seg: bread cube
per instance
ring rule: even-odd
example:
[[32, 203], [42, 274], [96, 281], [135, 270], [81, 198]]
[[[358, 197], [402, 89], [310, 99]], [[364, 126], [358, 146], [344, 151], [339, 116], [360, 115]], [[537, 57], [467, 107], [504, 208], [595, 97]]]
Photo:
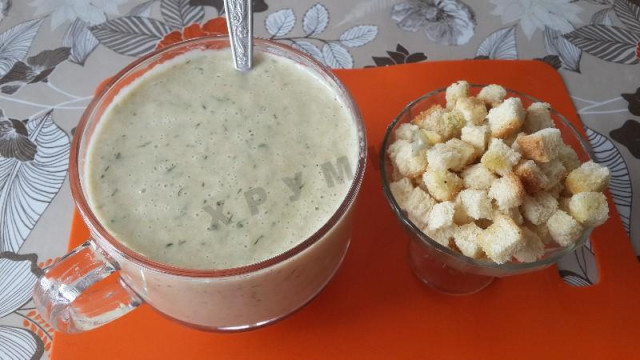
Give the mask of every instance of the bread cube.
[[449, 201], [454, 200], [458, 193], [463, 187], [463, 181], [458, 175], [452, 172], [444, 170], [438, 170], [429, 168], [423, 175], [423, 181], [429, 192], [437, 201]]
[[551, 117], [551, 107], [548, 103], [540, 102], [533, 103], [527, 108], [525, 120], [523, 125], [523, 129], [526, 133], [531, 134], [543, 129], [547, 128], [551, 128], [556, 127]]
[[521, 206], [521, 208], [524, 218], [533, 225], [540, 225], [545, 223], [558, 209], [558, 201], [553, 196], [546, 192], [539, 192], [531, 196], [525, 196], [524, 200]]
[[421, 227], [426, 225], [428, 220], [428, 216], [432, 208], [437, 202], [427, 193], [417, 186], [411, 192], [405, 202], [405, 206], [403, 209], [407, 211], [409, 219], [418, 226]]
[[510, 146], [506, 140], [505, 143], [505, 144], [509, 145], [514, 151], [517, 151], [518, 153], [522, 152], [518, 143], [518, 139], [523, 136], [527, 135], [527, 134], [523, 132], [520, 132], [516, 134], [516, 135], [513, 139], [512, 144], [511, 142]]
[[547, 244], [551, 244], [553, 241], [549, 232], [549, 230], [546, 224], [536, 225], [530, 224], [532, 223], [525, 222], [523, 226], [534, 232], [545, 245]]
[[558, 199], [561, 195], [565, 193], [565, 188], [562, 182], [558, 182], [558, 183], [551, 187], [549, 187], [545, 190], [550, 194], [555, 198]]
[[455, 204], [455, 209], [454, 216], [453, 220], [456, 225], [462, 225], [474, 222], [474, 220], [466, 211], [466, 210], [460, 200], [459, 195], [456, 199]]
[[455, 148], [451, 148], [444, 143], [439, 143], [427, 150], [427, 161], [432, 169], [447, 170], [461, 165], [461, 157], [459, 153]]
[[600, 192], [582, 192], [574, 195], [570, 198], [568, 206], [570, 215], [584, 226], [587, 227], [595, 227], [603, 224], [608, 219], [609, 210], [606, 196]]
[[512, 219], [516, 224], [520, 225], [524, 224], [524, 219], [519, 209], [519, 207], [514, 207], [506, 209], [500, 209], [499, 207], [495, 207], [494, 209], [493, 207], [493, 215], [492, 213], [493, 218], [494, 218], [501, 215], [506, 216]]
[[474, 160], [475, 156], [475, 148], [471, 145], [459, 139], [454, 138], [443, 144], [437, 144], [427, 151], [427, 159], [431, 168], [442, 170], [446, 170], [451, 169], [455, 171], [462, 170], [466, 165]]
[[421, 229], [423, 233], [441, 245], [446, 247], [450, 247], [451, 240], [453, 240], [455, 232], [456, 232], [457, 226], [453, 225], [448, 227], [441, 228], [437, 230], [430, 230], [427, 226]]
[[488, 192], [488, 196], [496, 201], [496, 203], [501, 210], [506, 210], [510, 208], [517, 207], [521, 205], [525, 197], [526, 193], [522, 184], [518, 177], [512, 173], [508, 173], [504, 176], [494, 181]]
[[461, 204], [466, 214], [475, 220], [483, 218], [488, 219], [492, 219], [492, 205], [486, 190], [466, 189], [460, 192], [457, 197], [457, 201]]
[[601, 192], [605, 190], [609, 183], [610, 177], [610, 172], [608, 168], [596, 163], [592, 161], [589, 161], [584, 163], [579, 167], [570, 172], [567, 177], [565, 183], [566, 187], [573, 195], [581, 192]]
[[517, 165], [521, 158], [520, 154], [509, 147], [501, 140], [492, 138], [490, 141], [488, 150], [484, 154], [481, 159], [481, 163], [488, 169], [500, 175], [504, 175], [512, 171], [514, 166]]
[[456, 246], [462, 254], [468, 257], [478, 259], [483, 257], [484, 253], [479, 243], [478, 238], [483, 230], [473, 223], [469, 223], [456, 228], [453, 239]]
[[469, 94], [470, 86], [468, 82], [463, 80], [461, 80], [454, 83], [447, 87], [445, 96], [446, 98], [446, 103], [447, 109], [453, 109], [456, 105], [456, 104], [459, 99], [466, 98], [470, 96]]
[[514, 254], [515, 259], [520, 262], [533, 262], [541, 258], [544, 254], [544, 244], [540, 238], [535, 232], [531, 230], [526, 227], [522, 227], [522, 231], [524, 240], [524, 245], [517, 251]]
[[535, 193], [543, 190], [548, 187], [549, 180], [542, 170], [538, 166], [534, 161], [530, 160], [523, 160], [515, 167], [514, 172], [520, 179], [527, 193]]
[[577, 220], [563, 210], [558, 210], [547, 220], [547, 227], [551, 237], [555, 242], [564, 247], [572, 245], [579, 240], [583, 233], [583, 228]]
[[442, 116], [448, 111], [438, 104], [435, 104], [426, 110], [417, 115], [412, 121], [416, 125], [424, 129], [428, 129], [434, 125], [431, 125], [440, 122], [442, 117]]
[[451, 111], [443, 115], [441, 123], [437, 124], [438, 125], [435, 131], [439, 134], [446, 140], [456, 137], [460, 138], [461, 128], [465, 126], [465, 121], [461, 114], [456, 111]]
[[505, 100], [499, 105], [491, 109], [487, 115], [487, 119], [492, 137], [505, 138], [517, 132], [523, 125], [525, 113], [520, 98], [512, 97]]
[[423, 139], [430, 146], [432, 146], [436, 144], [441, 143], [445, 141], [443, 137], [439, 134], [434, 131], [427, 130], [421, 128], [418, 133], [418, 136]]
[[570, 209], [569, 205], [571, 200], [571, 197], [566, 197], [562, 196], [557, 199], [558, 203], [558, 208], [568, 213], [570, 213]]
[[485, 105], [483, 101], [474, 97], [459, 98], [456, 103], [455, 108], [463, 117], [468, 125], [479, 125], [483, 123], [488, 113]]
[[558, 150], [558, 155], [557, 159], [562, 162], [563, 166], [570, 172], [579, 167], [581, 163], [577, 154], [571, 147], [563, 143]]
[[561, 183], [563, 179], [567, 176], [567, 171], [559, 160], [554, 160], [547, 163], [539, 163], [538, 165], [542, 171], [546, 176], [548, 180], [547, 189], [556, 186], [556, 184]]
[[396, 139], [400, 139], [412, 142], [414, 138], [414, 134], [416, 134], [419, 129], [420, 128], [416, 125], [411, 123], [403, 123], [396, 128], [395, 133]]
[[454, 225], [453, 219], [455, 211], [455, 203], [450, 201], [445, 201], [434, 205], [431, 210], [428, 217], [427, 226], [429, 230], [433, 231]]
[[462, 115], [456, 111], [447, 111], [441, 112], [439, 107], [438, 109], [436, 105], [429, 109], [418, 115], [417, 125], [426, 130], [435, 134], [436, 135], [430, 135], [436, 140], [441, 141], [445, 141], [454, 137], [459, 137], [461, 129], [465, 125], [465, 121]]
[[464, 187], [471, 189], [485, 190], [490, 188], [494, 180], [499, 178], [482, 164], [474, 164], [467, 167], [463, 170], [461, 174], [464, 182]]
[[518, 144], [521, 154], [528, 159], [535, 160], [536, 162], [547, 163], [557, 158], [559, 149], [563, 144], [560, 130], [555, 128], [546, 128], [531, 134], [523, 136], [517, 139]]
[[479, 126], [467, 125], [461, 129], [461, 135], [460, 139], [465, 142], [472, 145], [475, 148], [477, 156], [483, 154], [487, 146], [489, 139], [489, 135], [488, 126], [484, 125]]
[[421, 175], [426, 170], [427, 164], [426, 150], [425, 148], [414, 150], [413, 144], [409, 141], [400, 139], [391, 144], [387, 151], [394, 166], [403, 176], [413, 178]]
[[494, 223], [486, 229], [482, 231], [478, 237], [478, 241], [482, 249], [490, 259], [499, 264], [502, 264], [510, 261], [514, 254], [520, 250], [524, 245], [524, 239], [522, 230], [511, 218], [504, 216], [499, 216], [494, 219]]
[[483, 101], [486, 105], [491, 107], [495, 107], [502, 103], [507, 93], [505, 89], [501, 85], [492, 84], [486, 86], [481, 89], [477, 96], [477, 98]]
[[392, 194], [399, 207], [406, 210], [405, 205], [410, 195], [414, 188], [414, 187], [410, 179], [404, 177], [397, 181], [389, 183], [389, 187]]
[[476, 149], [470, 144], [462, 140], [454, 138], [446, 142], [446, 145], [456, 150], [460, 155], [461, 165], [451, 168], [456, 171], [460, 171], [467, 165], [471, 163], [476, 159], [477, 155]]

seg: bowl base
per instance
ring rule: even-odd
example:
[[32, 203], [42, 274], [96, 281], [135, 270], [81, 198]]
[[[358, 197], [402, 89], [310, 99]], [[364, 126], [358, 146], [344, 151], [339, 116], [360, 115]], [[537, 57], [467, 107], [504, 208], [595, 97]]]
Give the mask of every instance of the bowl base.
[[496, 277], [472, 274], [455, 269], [438, 260], [437, 257], [421, 248], [415, 241], [409, 241], [409, 263], [411, 268], [418, 279], [433, 289], [441, 293], [449, 295], [470, 295], [480, 291], [490, 285]]

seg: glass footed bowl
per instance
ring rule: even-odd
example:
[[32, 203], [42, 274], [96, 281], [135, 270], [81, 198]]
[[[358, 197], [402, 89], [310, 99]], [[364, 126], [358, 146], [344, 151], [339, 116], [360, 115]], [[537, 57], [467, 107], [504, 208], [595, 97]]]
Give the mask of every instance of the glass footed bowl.
[[[385, 196], [395, 215], [409, 235], [409, 263], [413, 271], [421, 281], [438, 291], [454, 295], [462, 295], [471, 294], [481, 290], [487, 286], [497, 277], [505, 277], [540, 270], [556, 263], [561, 257], [574, 251], [584, 245], [592, 229], [586, 229], [581, 238], [568, 248], [557, 245], [546, 245], [543, 257], [535, 262], [523, 263], [514, 261], [503, 264], [497, 264], [489, 260], [473, 259], [440, 244], [422, 232], [419, 227], [410, 220], [405, 211], [401, 209], [390, 191], [389, 185], [392, 180], [393, 169], [387, 154], [387, 147], [395, 141], [395, 129], [402, 124], [409, 122], [418, 114], [436, 104], [446, 105], [445, 95], [446, 88], [442, 88], [426, 94], [408, 104], [391, 123], [387, 128], [380, 153], [382, 183]], [[589, 161], [593, 156], [590, 148], [577, 129], [563, 116], [552, 108], [551, 116], [556, 126], [561, 132], [563, 141], [575, 150], [581, 162]], [[520, 97], [525, 110], [531, 103], [541, 101], [525, 94], [506, 88], [508, 97]], [[475, 96], [484, 85], [473, 84], [470, 89], [471, 95]]]

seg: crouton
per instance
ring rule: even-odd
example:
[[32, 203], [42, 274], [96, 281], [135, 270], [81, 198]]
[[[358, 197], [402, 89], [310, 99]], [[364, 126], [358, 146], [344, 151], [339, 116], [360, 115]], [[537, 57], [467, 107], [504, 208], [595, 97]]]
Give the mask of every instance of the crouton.
[[523, 129], [525, 132], [530, 134], [546, 128], [551, 128], [556, 127], [551, 117], [551, 107], [548, 103], [538, 102], [533, 103], [527, 108], [526, 113], [525, 120], [523, 125]]
[[609, 210], [606, 196], [600, 192], [583, 192], [573, 195], [570, 199], [568, 205], [570, 215], [584, 226], [587, 227], [595, 227], [603, 224], [608, 219]]
[[428, 217], [427, 226], [429, 230], [434, 231], [443, 228], [452, 226], [454, 224], [453, 219], [455, 211], [455, 203], [450, 201], [445, 201], [434, 205], [429, 213]]
[[458, 193], [463, 187], [463, 181], [458, 175], [452, 172], [444, 170], [428, 169], [423, 175], [423, 180], [430, 194], [439, 201], [449, 201], [454, 200]]
[[516, 224], [521, 225], [524, 223], [524, 219], [519, 209], [519, 207], [515, 207], [504, 209], [498, 208], [500, 207], [494, 207], [492, 213], [492, 217], [494, 218], [501, 215], [506, 216], [507, 216], [513, 220]]
[[405, 205], [410, 195], [414, 188], [414, 187], [410, 179], [406, 178], [401, 179], [390, 183], [389, 188], [393, 196], [399, 207], [406, 210]]
[[569, 202], [570, 204], [571, 197], [566, 197], [562, 196], [557, 199], [558, 203], [558, 208], [568, 213], [570, 213], [569, 206]]
[[538, 167], [534, 161], [530, 160], [523, 160], [515, 167], [514, 172], [520, 179], [525, 189], [529, 193], [535, 193], [543, 190], [548, 187], [549, 180], [542, 170]]
[[444, 114], [442, 118], [442, 122], [438, 124], [437, 128], [434, 130], [446, 140], [456, 137], [460, 137], [461, 130], [465, 123], [464, 118], [457, 112], [453, 111]]
[[523, 186], [518, 177], [512, 173], [507, 173], [506, 175], [495, 181], [489, 189], [488, 196], [496, 201], [496, 203], [501, 210], [506, 210], [510, 208], [517, 207], [521, 205], [526, 194]]
[[446, 105], [447, 109], [453, 109], [456, 105], [457, 101], [462, 98], [466, 98], [470, 96], [469, 95], [470, 86], [468, 82], [463, 80], [461, 80], [454, 83], [447, 87], [445, 95], [446, 99]]
[[458, 196], [456, 199], [455, 206], [455, 210], [453, 220], [456, 225], [462, 225], [474, 222], [473, 218], [467, 214], [466, 210], [463, 205], [460, 201]]
[[507, 93], [505, 89], [501, 85], [492, 84], [486, 86], [481, 89], [477, 96], [477, 98], [483, 101], [486, 105], [491, 107], [495, 107], [502, 103]]
[[579, 240], [583, 233], [583, 228], [578, 221], [577, 221], [569, 214], [562, 210], [558, 210], [547, 220], [547, 226], [550, 236], [555, 242], [564, 247], [572, 245]]
[[524, 218], [531, 223], [535, 225], [540, 225], [546, 222], [558, 209], [558, 201], [553, 196], [546, 192], [539, 192], [531, 196], [525, 196], [524, 200], [521, 206], [521, 208]]
[[562, 162], [563, 166], [570, 172], [579, 167], [581, 163], [577, 154], [571, 147], [563, 143], [558, 150], [558, 155], [557, 159]]
[[426, 225], [428, 220], [428, 216], [432, 208], [437, 202], [427, 193], [418, 187], [416, 187], [411, 192], [405, 202], [405, 206], [403, 209], [407, 211], [409, 219], [418, 226], [421, 227]]
[[519, 149], [523, 157], [543, 163], [547, 163], [557, 158], [560, 146], [563, 145], [561, 134], [559, 129], [553, 128], [546, 128], [531, 134], [522, 136], [517, 139]]
[[549, 187], [545, 190], [550, 194], [555, 198], [558, 199], [561, 195], [565, 193], [565, 188], [562, 182], [558, 182], [558, 183], [551, 187]]
[[439, 143], [428, 149], [427, 154], [427, 161], [430, 165], [431, 169], [447, 170], [457, 166], [461, 163], [460, 155], [457, 150], [448, 146], [444, 143]]
[[573, 194], [576, 194], [582, 192], [601, 192], [605, 190], [609, 183], [610, 177], [610, 173], [609, 169], [592, 161], [589, 161], [584, 163], [579, 167], [570, 172], [567, 177], [565, 183], [566, 188]]
[[566, 169], [559, 160], [554, 160], [547, 163], [539, 163], [538, 166], [546, 176], [548, 180], [547, 185], [547, 189], [555, 186], [563, 180], [567, 175], [567, 171]]
[[517, 132], [521, 127], [524, 121], [525, 113], [520, 98], [513, 97], [505, 100], [499, 105], [490, 110], [487, 116], [488, 125], [492, 136], [499, 138], [505, 138]]
[[388, 153], [393, 164], [403, 176], [414, 178], [422, 174], [425, 170], [427, 166], [426, 148], [414, 150], [414, 147], [412, 143], [406, 140], [401, 139], [390, 145], [388, 149]]
[[405, 140], [411, 142], [414, 138], [414, 134], [418, 131], [419, 127], [417, 125], [410, 123], [403, 123], [396, 128], [395, 133], [396, 139], [400, 139]]
[[490, 171], [482, 164], [474, 164], [467, 167], [463, 170], [461, 174], [463, 179], [464, 187], [471, 189], [475, 189], [484, 190], [489, 189], [494, 180], [498, 178], [495, 174]]
[[478, 126], [468, 125], [461, 129], [461, 135], [460, 139], [465, 142], [472, 145], [475, 149], [478, 156], [484, 153], [488, 143], [489, 138], [489, 134], [488, 127], [485, 125]]
[[463, 117], [468, 125], [479, 125], [483, 123], [488, 113], [485, 105], [483, 101], [478, 99], [474, 97], [458, 98], [455, 108]]
[[437, 104], [417, 116], [418, 120], [414, 120], [418, 126], [432, 133], [431, 136], [434, 140], [443, 141], [456, 137], [459, 137], [461, 129], [465, 125], [465, 121], [462, 115], [456, 111], [441, 111]]
[[526, 227], [522, 227], [522, 231], [524, 240], [524, 244], [519, 250], [514, 253], [514, 257], [517, 261], [522, 262], [533, 262], [541, 258], [544, 254], [544, 244], [540, 238], [535, 232], [531, 230]]
[[549, 232], [549, 230], [546, 224], [538, 225], [534, 225], [530, 223], [526, 222], [525, 221], [524, 226], [525, 227], [534, 232], [545, 245], [547, 244], [551, 244], [553, 241]]
[[467, 164], [472, 162], [475, 157], [475, 148], [471, 145], [459, 139], [452, 139], [444, 143], [436, 144], [427, 151], [427, 158], [430, 168], [442, 170], [446, 170], [451, 169], [455, 171], [462, 170]]
[[458, 202], [461, 204], [466, 214], [467, 214], [475, 220], [483, 218], [488, 219], [492, 219], [492, 205], [486, 190], [466, 189], [460, 192], [457, 197]]
[[460, 155], [460, 164], [452, 168], [453, 170], [458, 171], [462, 170], [465, 166], [473, 162], [476, 158], [477, 153], [474, 147], [470, 144], [462, 140], [454, 138], [446, 142], [447, 146], [456, 150]]
[[473, 223], [469, 223], [456, 228], [453, 239], [456, 246], [460, 251], [465, 256], [477, 259], [483, 257], [484, 253], [481, 247], [480, 247], [478, 239], [482, 231], [483, 230]]
[[527, 135], [527, 134], [523, 132], [520, 132], [516, 134], [514, 138], [512, 135], [512, 138], [513, 140], [511, 144], [508, 144], [506, 140], [505, 143], [505, 144], [509, 145], [513, 150], [520, 153], [521, 151], [520, 147], [517, 141], [520, 137]]
[[518, 164], [521, 158], [520, 154], [509, 147], [501, 140], [492, 138], [490, 141], [488, 150], [484, 154], [481, 159], [481, 163], [488, 169], [500, 175], [504, 175], [512, 171], [513, 167]]
[[454, 239], [454, 235], [458, 226], [452, 225], [453, 226], [441, 228], [437, 230], [431, 230], [427, 227], [422, 228], [421, 231], [426, 235], [441, 245], [446, 247], [450, 247], [450, 242]]
[[427, 129], [428, 127], [432, 127], [431, 123], [432, 124], [438, 123], [440, 120], [440, 118], [448, 111], [438, 104], [435, 104], [426, 110], [422, 112], [412, 119], [413, 123], [421, 128]]
[[432, 146], [436, 144], [441, 143], [445, 141], [443, 137], [434, 131], [432, 131], [424, 129], [420, 129], [418, 133], [417, 133], [419, 137], [425, 141], [428, 145]]
[[502, 264], [510, 260], [516, 252], [520, 250], [524, 245], [524, 239], [522, 230], [511, 218], [504, 216], [499, 216], [494, 219], [494, 223], [486, 229], [482, 231], [478, 238], [478, 242], [483, 250], [490, 259], [499, 264]]

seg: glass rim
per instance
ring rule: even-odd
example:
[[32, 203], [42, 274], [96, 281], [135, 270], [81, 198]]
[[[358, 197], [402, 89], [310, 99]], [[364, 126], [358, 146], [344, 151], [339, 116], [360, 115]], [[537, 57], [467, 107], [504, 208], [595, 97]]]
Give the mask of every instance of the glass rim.
[[[440, 253], [451, 256], [467, 265], [489, 270], [524, 271], [552, 265], [565, 255], [574, 251], [584, 245], [591, 232], [592, 228], [587, 228], [581, 238], [573, 244], [558, 250], [554, 252], [547, 257], [533, 262], [511, 263], [498, 264], [492, 261], [480, 260], [468, 257], [449, 248], [444, 246], [422, 232], [419, 227], [412, 222], [399, 206], [391, 192], [388, 179], [386, 150], [395, 127], [405, 114], [410, 111], [418, 103], [439, 93], [445, 92], [447, 87], [442, 87], [425, 94], [407, 104], [386, 128], [379, 157], [383, 190], [386, 199], [396, 216], [405, 228], [411, 229], [412, 235], [416, 235], [424, 245], [428, 245]], [[551, 106], [551, 114], [570, 130], [572, 135], [576, 138], [590, 160], [593, 160], [594, 156], [592, 149], [576, 127], [559, 112]], [[534, 102], [545, 102], [527, 94], [505, 87], [507, 94], [513, 94]], [[471, 83], [470, 88], [478, 89], [490, 84], [483, 84]]]
[[335, 75], [332, 70], [309, 55], [292, 47], [265, 39], [254, 38], [254, 50], [266, 53], [270, 49], [292, 55], [305, 62], [295, 61], [315, 75], [321, 75], [320, 79], [333, 89], [347, 108], [356, 128], [358, 152], [357, 165], [347, 193], [336, 210], [326, 222], [310, 236], [288, 250], [264, 260], [243, 266], [220, 269], [197, 269], [171, 265], [154, 260], [128, 247], [114, 237], [102, 226], [89, 205], [82, 186], [80, 166], [80, 156], [82, 145], [91, 139], [85, 139], [85, 132], [89, 124], [100, 121], [95, 115], [106, 95], [113, 91], [119, 92], [121, 88], [113, 89], [124, 79], [149, 65], [159, 65], [154, 61], [161, 60], [163, 55], [182, 48], [192, 51], [199, 50], [196, 46], [219, 42], [229, 44], [229, 37], [225, 35], [212, 35], [183, 41], [153, 51], [133, 61], [106, 81], [105, 85], [100, 88], [84, 111], [76, 128], [71, 147], [69, 177], [72, 197], [79, 212], [91, 232], [99, 235], [98, 241], [104, 238], [114, 251], [126, 259], [144, 267], [164, 273], [173, 275], [200, 278], [204, 277], [219, 278], [251, 273], [271, 267], [289, 259], [313, 245], [329, 233], [349, 209], [355, 200], [363, 179], [365, 170], [367, 145], [366, 132], [359, 107], [349, 92]]

